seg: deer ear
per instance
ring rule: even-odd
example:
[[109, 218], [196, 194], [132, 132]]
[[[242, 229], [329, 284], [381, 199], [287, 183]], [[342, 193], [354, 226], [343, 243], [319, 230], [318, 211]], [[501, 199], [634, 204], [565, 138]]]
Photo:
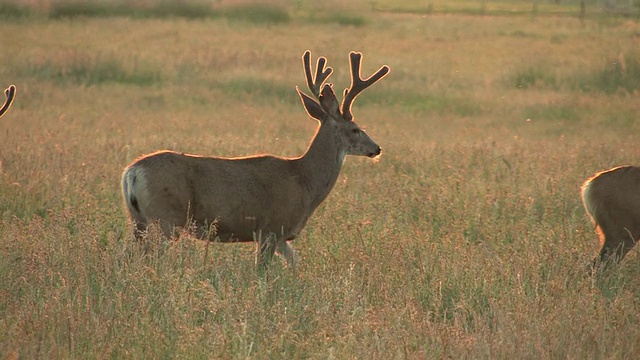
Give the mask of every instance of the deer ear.
[[310, 116], [318, 120], [322, 121], [325, 115], [324, 111], [322, 109], [319, 103], [315, 101], [315, 100], [304, 93], [296, 86], [296, 89], [309, 116]]
[[333, 119], [338, 120], [342, 120], [342, 115], [339, 108], [339, 104], [335, 94], [333, 88], [330, 84], [325, 84], [320, 95], [319, 99], [321, 108], [325, 110]]

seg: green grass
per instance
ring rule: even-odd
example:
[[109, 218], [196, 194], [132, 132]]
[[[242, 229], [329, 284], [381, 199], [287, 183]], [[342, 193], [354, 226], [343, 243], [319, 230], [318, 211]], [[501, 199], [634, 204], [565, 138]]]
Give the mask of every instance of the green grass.
[[161, 71], [155, 70], [149, 65], [142, 65], [135, 62], [132, 64], [126, 64], [120, 60], [107, 55], [92, 55], [74, 54], [66, 58], [64, 62], [54, 61], [47, 61], [43, 63], [36, 63], [27, 65], [21, 72], [28, 73], [42, 80], [47, 80], [59, 83], [65, 83], [69, 82], [86, 86], [96, 85], [111, 82], [144, 86], [158, 83], [162, 81], [163, 75]]
[[[528, 16], [534, 18], [539, 15], [566, 16], [581, 17], [581, 0], [539, 2], [503, 0], [486, 1], [482, 0], [432, 0], [426, 1], [414, 0], [399, 2], [392, 0], [380, 0], [369, 3], [374, 4], [374, 9], [401, 13], [430, 14], [438, 13], [443, 14], [452, 14], [478, 16], [490, 15], [495, 16]], [[633, 18], [637, 18], [640, 10], [635, 2], [610, 2], [605, 5], [591, 1], [585, 1], [585, 17], [598, 18], [603, 14]]]
[[280, 102], [284, 102], [293, 106], [298, 105], [300, 101], [294, 87], [290, 87], [285, 85], [262, 79], [250, 78], [235, 78], [225, 82], [217, 82], [212, 84], [212, 88], [219, 90], [228, 95], [240, 99], [252, 99], [249, 101], [263, 101], [269, 103], [275, 101]]
[[231, 20], [238, 20], [258, 24], [282, 24], [290, 22], [290, 16], [286, 10], [278, 7], [266, 5], [243, 5], [241, 6], [237, 6], [225, 8], [222, 12], [223, 16]]
[[[50, 7], [41, 9], [12, 3], [6, 3], [0, 4], [0, 16], [7, 18], [19, 18], [35, 16], [39, 10], [51, 19], [94, 18], [123, 17], [142, 18], [182, 18], [191, 20], [224, 18], [233, 21], [243, 21], [256, 24], [280, 24], [287, 23], [292, 19], [286, 9], [277, 5], [253, 4], [243, 4], [220, 7], [215, 7], [211, 4], [206, 2], [172, 1], [158, 1], [143, 5], [134, 3], [120, 2], [88, 1], [71, 2], [59, 1], [52, 3]], [[334, 22], [341, 23], [362, 25], [363, 19], [351, 17], [344, 15], [336, 15]]]
[[332, 2], [316, 3], [305, 1], [290, 2], [280, 1], [268, 5], [251, 2], [228, 2], [192, 0], [152, 0], [144, 2], [106, 1], [99, 0], [38, 2], [25, 4], [12, 0], [8, 0], [0, 4], [0, 15], [6, 19], [33, 17], [42, 14], [53, 19], [67, 19], [81, 17], [183, 18], [198, 19], [226, 18], [233, 21], [245, 21], [256, 24], [279, 24], [288, 23], [294, 18], [304, 21], [313, 21], [350, 26], [365, 26], [368, 22], [368, 15], [372, 12], [380, 12], [428, 15], [439, 14], [478, 16], [528, 16], [534, 19], [539, 15], [568, 16], [582, 19], [586, 17], [607, 21], [619, 18], [637, 19], [640, 15], [640, 7], [635, 4], [627, 2], [613, 2], [606, 5], [587, 3], [586, 11], [582, 13], [580, 0], [542, 3], [538, 2], [505, 0], [491, 1], [468, 0], [440, 1], [410, 1], [400, 2], [393, 0], [358, 1], [337, 5]]
[[[442, 14], [443, 2], [434, 2], [431, 15], [371, 11], [371, 3], [274, 3], [291, 17], [278, 23], [215, 17], [194, 21], [180, 17], [81, 16], [55, 19], [30, 15], [18, 21], [1, 22], [0, 87], [17, 84], [17, 99], [0, 123], [0, 330], [0, 358], [223, 358], [227, 359], [328, 358], [404, 359], [583, 358], [626, 359], [638, 354], [640, 279], [639, 258], [634, 250], [614, 272], [590, 278], [584, 268], [598, 251], [598, 241], [579, 199], [580, 183], [598, 170], [639, 161], [633, 144], [640, 128], [637, 94], [637, 21], [617, 17], [610, 21], [587, 17], [583, 23], [575, 16], [546, 16], [543, 3], [535, 20], [528, 15], [491, 16], [492, 7], [530, 6], [526, 3], [488, 2], [486, 15]], [[305, 150], [315, 131], [295, 91], [295, 85], [306, 91], [300, 56], [309, 48], [314, 58], [324, 55], [335, 72], [330, 79], [339, 91], [349, 84], [348, 51], [364, 52], [363, 75], [389, 64], [392, 73], [354, 101], [354, 117], [384, 149], [380, 161], [349, 157], [333, 190], [292, 245], [302, 254], [300, 267], [292, 272], [277, 258], [262, 277], [255, 272], [252, 244], [207, 244], [189, 237], [166, 245], [155, 230], [149, 234], [149, 249], [132, 241], [119, 190], [122, 168], [142, 154], [161, 149], [226, 156], [266, 153], [296, 157]], [[308, 21], [314, 9], [318, 18], [342, 12], [364, 19], [364, 24]], [[449, 6], [479, 6], [480, 2], [450, 1]], [[393, 6], [428, 6], [423, 2], [407, 2]]]
[[608, 59], [605, 65], [597, 70], [580, 85], [581, 89], [602, 91], [610, 93], [621, 91], [625, 91], [633, 94], [640, 89], [640, 57], [638, 53], [626, 54], [621, 53], [614, 57]]
[[543, 106], [537, 105], [523, 109], [524, 118], [545, 121], [567, 121], [576, 122], [580, 120], [580, 113], [571, 105], [551, 105]]
[[48, 13], [49, 18], [54, 19], [66, 19], [80, 17], [105, 17], [128, 16], [138, 18], [178, 18], [197, 19], [210, 18], [220, 16], [208, 4], [200, 3], [163, 1], [150, 6], [137, 6], [124, 3], [112, 2], [60, 2], [54, 4]]
[[14, 19], [25, 18], [34, 16], [34, 10], [28, 6], [16, 4], [11, 2], [2, 2], [0, 5], [0, 18], [9, 19]]
[[309, 19], [313, 22], [329, 24], [334, 23], [339, 25], [348, 26], [361, 27], [367, 25], [367, 20], [364, 16], [353, 14], [343, 11], [323, 13], [317, 14], [313, 12], [309, 15]]
[[540, 69], [535, 69], [531, 67], [515, 74], [513, 82], [516, 88], [524, 89], [538, 86], [549, 87], [553, 87], [557, 84], [554, 76], [547, 71]]
[[516, 88], [523, 89], [534, 88], [557, 89], [561, 87], [578, 91], [590, 92], [597, 91], [606, 93], [625, 92], [632, 94], [640, 89], [640, 57], [633, 51], [629, 53], [620, 53], [615, 56], [611, 56], [597, 65], [587, 68], [583, 68], [559, 78], [553, 70], [548, 66], [529, 67], [512, 75], [510, 81]]

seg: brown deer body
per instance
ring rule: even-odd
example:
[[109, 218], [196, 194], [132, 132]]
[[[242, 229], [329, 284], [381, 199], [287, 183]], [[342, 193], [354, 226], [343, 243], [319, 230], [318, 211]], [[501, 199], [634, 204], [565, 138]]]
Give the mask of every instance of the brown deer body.
[[288, 242], [296, 237], [316, 208], [327, 196], [336, 182], [345, 156], [352, 155], [375, 157], [381, 153], [381, 148], [352, 120], [351, 103], [360, 92], [386, 75], [389, 70], [385, 65], [367, 80], [360, 79], [361, 54], [352, 52], [350, 56], [352, 75], [352, 86], [346, 90], [342, 106], [338, 102], [331, 85], [323, 83], [333, 70], [324, 67], [326, 60], [319, 57], [315, 78], [311, 72], [310, 53], [306, 51], [303, 60], [307, 83], [315, 99], [297, 90], [309, 115], [319, 121], [320, 125], [306, 152], [301, 157], [287, 158], [267, 155], [233, 158], [226, 158], [191, 155], [168, 151], [161, 151], [141, 157], [126, 168], [123, 175], [123, 193], [128, 213], [135, 226], [134, 232], [138, 238], [151, 223], [158, 222], [166, 238], [175, 235], [175, 229], [195, 225], [197, 237], [224, 242], [257, 242], [256, 262], [259, 267], [266, 264], [275, 252], [284, 256], [290, 266], [295, 265], [297, 255]]
[[593, 222], [600, 237], [602, 246], [600, 252], [593, 260], [592, 269], [601, 264], [606, 267], [619, 262], [634, 246], [640, 237], [640, 168], [633, 166], [621, 166], [597, 173], [585, 181], [582, 187], [582, 198], [585, 209]]
[[5, 96], [6, 98], [4, 103], [0, 109], [0, 117], [1, 117], [7, 112], [13, 101], [15, 97], [16, 92], [16, 88], [15, 85], [11, 85], [6, 89], [5, 90]]

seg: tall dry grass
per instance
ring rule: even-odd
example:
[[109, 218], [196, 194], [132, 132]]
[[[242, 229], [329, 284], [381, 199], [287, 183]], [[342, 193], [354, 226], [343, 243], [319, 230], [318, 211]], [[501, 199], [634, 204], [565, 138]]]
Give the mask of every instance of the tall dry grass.
[[[637, 61], [640, 24], [626, 20], [584, 22], [571, 18], [432, 16], [368, 13], [366, 27], [299, 22], [266, 26], [223, 20], [139, 20], [123, 18], [1, 22], [0, 82], [18, 85], [18, 99], [0, 124], [0, 357], [5, 358], [530, 358], [629, 358], [638, 353], [640, 283], [638, 258], [633, 252], [613, 273], [589, 279], [583, 269], [598, 249], [597, 240], [579, 201], [579, 183], [594, 172], [614, 165], [637, 163], [638, 89], [625, 87], [625, 68], [617, 91], [602, 89], [597, 80], [616, 60]], [[130, 238], [119, 192], [120, 171], [138, 155], [163, 148], [193, 153], [231, 156], [265, 152], [289, 156], [303, 153], [317, 125], [308, 120], [293, 88], [305, 84], [299, 58], [305, 49], [328, 57], [338, 89], [348, 84], [347, 52], [354, 49], [364, 52], [364, 74], [385, 63], [393, 69], [390, 75], [357, 99], [353, 114], [384, 149], [380, 163], [349, 157], [336, 187], [294, 243], [303, 258], [300, 268], [291, 273], [277, 260], [263, 278], [254, 273], [252, 246], [208, 244], [188, 238], [146, 254]]]

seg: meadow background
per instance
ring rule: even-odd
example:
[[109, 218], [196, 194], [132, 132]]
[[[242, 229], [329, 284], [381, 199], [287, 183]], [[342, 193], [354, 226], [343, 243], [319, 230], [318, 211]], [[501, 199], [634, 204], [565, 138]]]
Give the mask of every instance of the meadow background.
[[[585, 267], [600, 247], [580, 201], [579, 186], [592, 173], [617, 165], [638, 164], [638, 134], [640, 130], [640, 29], [638, 1], [586, 1], [582, 12], [578, 1], [338, 1], [212, 2], [143, 0], [123, 2], [1, 1], [0, 6], [0, 87], [17, 84], [17, 99], [0, 124], [0, 358], [146, 358], [483, 359], [627, 359], [640, 353], [640, 259], [634, 250], [615, 271], [597, 277], [586, 277]], [[303, 260], [295, 272], [276, 260], [263, 277], [255, 272], [252, 244], [222, 245], [187, 238], [146, 254], [131, 239], [120, 195], [120, 171], [137, 156], [160, 149], [225, 156], [267, 153], [294, 157], [304, 152], [318, 124], [308, 119], [294, 88], [305, 88], [300, 56], [308, 48], [314, 58], [327, 55], [338, 90], [349, 84], [348, 51], [364, 52], [363, 73], [369, 74], [386, 63], [393, 71], [354, 102], [354, 116], [384, 150], [379, 162], [348, 157], [336, 186], [294, 243]]]

